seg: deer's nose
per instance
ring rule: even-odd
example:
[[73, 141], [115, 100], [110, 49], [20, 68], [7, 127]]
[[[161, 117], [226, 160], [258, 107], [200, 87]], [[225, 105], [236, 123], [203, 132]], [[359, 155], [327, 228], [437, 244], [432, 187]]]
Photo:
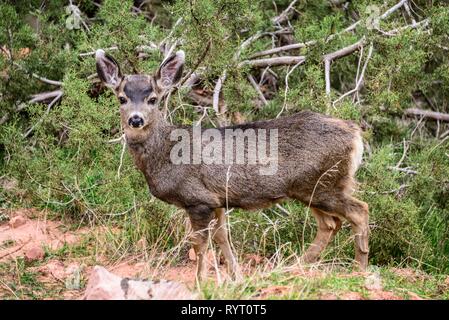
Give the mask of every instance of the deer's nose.
[[133, 115], [133, 116], [129, 118], [128, 123], [131, 127], [136, 128], [142, 127], [144, 125], [144, 121], [142, 117], [136, 114]]

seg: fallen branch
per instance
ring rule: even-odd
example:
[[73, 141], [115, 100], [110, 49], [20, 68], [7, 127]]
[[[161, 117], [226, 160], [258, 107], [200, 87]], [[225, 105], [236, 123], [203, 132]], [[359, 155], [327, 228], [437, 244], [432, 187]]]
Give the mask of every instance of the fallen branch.
[[336, 59], [339, 58], [346, 56], [361, 48], [364, 42], [364, 39], [362, 39], [349, 46], [343, 48], [334, 52], [324, 55], [323, 58], [325, 65], [325, 72], [326, 94], [330, 95], [331, 91], [330, 74], [330, 70], [331, 62]]
[[333, 106], [347, 96], [348, 96], [359, 91], [362, 85], [364, 79], [364, 75], [369, 61], [372, 55], [373, 48], [373, 44], [370, 44], [369, 52], [362, 69], [359, 77], [356, 83], [356, 84], [355, 88], [349, 91], [342, 95], [337, 99], [333, 102]]
[[277, 57], [261, 59], [253, 60], [247, 60], [242, 62], [237, 66], [241, 67], [247, 65], [251, 66], [252, 67], [261, 67], [285, 65], [296, 65], [296, 64], [304, 62], [306, 58], [305, 56], [280, 56], [282, 57]]
[[263, 56], [270, 55], [282, 52], [303, 48], [316, 44], [317, 42], [316, 40], [312, 40], [304, 43], [297, 43], [274, 48], [258, 52], [254, 54], [250, 57], [252, 59]]
[[449, 122], [449, 115], [448, 113], [444, 113], [427, 110], [425, 110], [417, 108], [409, 108], [404, 111], [404, 114], [408, 116], [419, 116], [433, 120], [440, 121]]
[[213, 97], [213, 108], [217, 114], [222, 114], [226, 111], [226, 107], [223, 105], [219, 106], [219, 98], [222, 86], [227, 76], [227, 72], [228, 71], [224, 70], [221, 75], [218, 79], [214, 88]]

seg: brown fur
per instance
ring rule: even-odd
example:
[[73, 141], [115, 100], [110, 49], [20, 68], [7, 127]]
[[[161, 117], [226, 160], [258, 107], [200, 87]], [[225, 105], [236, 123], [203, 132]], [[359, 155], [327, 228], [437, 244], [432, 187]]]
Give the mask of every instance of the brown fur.
[[[215, 218], [220, 228], [226, 229], [223, 207], [242, 208], [248, 210], [268, 207], [287, 198], [298, 200], [311, 207], [318, 224], [318, 231], [315, 239], [303, 257], [305, 262], [315, 262], [322, 251], [340, 228], [342, 219], [349, 221], [355, 234], [356, 260], [362, 268], [366, 268], [368, 260], [368, 205], [352, 197], [354, 186], [354, 174], [358, 165], [356, 157], [362, 151], [356, 149], [360, 142], [360, 128], [351, 122], [333, 118], [312, 112], [306, 111], [272, 120], [254, 122], [228, 127], [234, 129], [278, 129], [278, 172], [274, 175], [260, 175], [257, 165], [242, 164], [222, 165], [191, 164], [175, 165], [170, 161], [170, 152], [176, 142], [170, 140], [170, 133], [179, 126], [170, 125], [163, 117], [157, 106], [147, 105], [149, 97], [155, 96], [159, 102], [165, 91], [160, 85], [160, 69], [155, 77], [143, 76], [133, 76], [121, 77], [119, 85], [115, 89], [117, 96], [125, 96], [129, 102], [121, 108], [121, 118], [129, 149], [136, 165], [145, 177], [151, 193], [159, 199], [185, 209], [189, 215], [193, 229], [197, 232], [194, 238], [195, 249], [200, 258], [198, 262], [198, 278], [205, 272], [203, 257], [207, 235], [204, 231]], [[239, 272], [226, 237], [227, 233], [215, 230], [214, 236], [224, 252], [231, 272]], [[140, 111], [145, 117], [145, 127], [138, 129], [131, 128], [127, 123], [130, 112]], [[173, 68], [174, 77], [179, 77], [179, 69]], [[141, 94], [143, 89], [148, 93], [148, 97]], [[176, 63], [176, 57], [168, 63]], [[184, 128], [192, 132], [192, 126]]]

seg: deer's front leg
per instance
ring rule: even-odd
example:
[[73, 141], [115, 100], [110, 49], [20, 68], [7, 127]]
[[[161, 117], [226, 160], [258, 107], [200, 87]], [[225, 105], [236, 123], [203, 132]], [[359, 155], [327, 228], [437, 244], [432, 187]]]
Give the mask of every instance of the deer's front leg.
[[242, 278], [240, 269], [231, 247], [228, 234], [228, 226], [224, 208], [216, 208], [215, 211], [215, 218], [217, 222], [214, 228], [213, 234], [213, 238], [220, 248], [225, 258], [227, 266], [228, 271], [235, 280], [239, 280]]
[[189, 216], [192, 228], [193, 233], [192, 238], [193, 245], [197, 259], [197, 264], [196, 277], [198, 282], [202, 281], [207, 274], [207, 262], [205, 258], [206, 253], [208, 245], [209, 231], [209, 225], [214, 215], [212, 210], [206, 206], [200, 205], [198, 206], [190, 207], [186, 209]]

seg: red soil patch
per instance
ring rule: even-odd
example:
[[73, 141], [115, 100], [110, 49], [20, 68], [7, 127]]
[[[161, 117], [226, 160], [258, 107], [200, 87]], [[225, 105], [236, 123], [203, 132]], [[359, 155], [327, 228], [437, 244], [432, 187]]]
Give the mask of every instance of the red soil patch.
[[74, 244], [79, 240], [79, 236], [72, 232], [64, 232], [61, 223], [48, 220], [42, 214], [37, 218], [31, 218], [37, 214], [35, 210], [20, 209], [10, 214], [10, 223], [4, 223], [0, 225], [0, 261], [6, 261], [6, 260], [25, 255], [28, 250], [47, 247], [53, 250], [61, 248], [65, 243], [70, 244]]

